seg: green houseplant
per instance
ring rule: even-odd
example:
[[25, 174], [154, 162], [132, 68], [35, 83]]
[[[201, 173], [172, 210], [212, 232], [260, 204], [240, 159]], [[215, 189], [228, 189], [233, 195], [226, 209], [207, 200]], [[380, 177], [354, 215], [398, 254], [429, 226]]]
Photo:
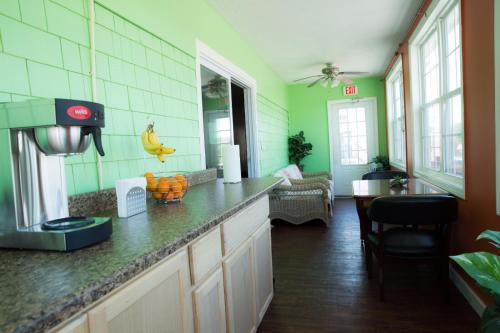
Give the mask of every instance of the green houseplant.
[[377, 171], [390, 170], [390, 165], [389, 158], [386, 156], [378, 155], [372, 159], [372, 163], [374, 167], [374, 171]]
[[[450, 257], [454, 261], [464, 269], [466, 273], [472, 277], [480, 286], [493, 296], [494, 302], [486, 307], [481, 319], [481, 324], [479, 332], [484, 333], [489, 333], [500, 332], [500, 256], [487, 252], [473, 252]], [[488, 239], [495, 248], [500, 248], [500, 231], [485, 230], [476, 239]]]
[[313, 147], [311, 143], [306, 142], [303, 130], [298, 133], [298, 134], [290, 136], [288, 139], [288, 143], [289, 161], [294, 164], [298, 166], [300, 170], [303, 170], [303, 166], [301, 162], [306, 156], [310, 155]]

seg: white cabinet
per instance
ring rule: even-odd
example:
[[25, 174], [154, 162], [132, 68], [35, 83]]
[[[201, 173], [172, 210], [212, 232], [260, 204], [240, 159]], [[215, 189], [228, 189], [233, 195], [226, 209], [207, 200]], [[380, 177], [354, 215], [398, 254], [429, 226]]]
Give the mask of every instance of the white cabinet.
[[191, 280], [193, 285], [197, 284], [201, 280], [218, 266], [220, 266], [222, 260], [221, 237], [220, 229], [218, 225], [216, 228], [200, 238], [194, 241], [188, 246], [189, 252], [191, 276]]
[[254, 262], [256, 293], [256, 311], [259, 325], [273, 297], [273, 280], [272, 259], [271, 236], [271, 229], [270, 222], [268, 219], [265, 224], [253, 235]]
[[54, 331], [57, 333], [87, 333], [89, 332], [88, 328], [88, 324], [87, 315], [82, 315], [76, 319], [73, 320], [62, 328], [58, 330]]
[[265, 313], [273, 296], [273, 280], [268, 196], [264, 196], [189, 244], [100, 301], [86, 313], [62, 326], [54, 328], [55, 333], [191, 333], [251, 333], [255, 332]]
[[195, 318], [195, 331], [198, 333], [226, 333], [226, 315], [225, 310], [224, 287], [222, 268], [218, 268], [207, 280], [202, 283], [193, 291], [193, 298]]
[[253, 263], [253, 245], [251, 238], [242, 245], [230, 256], [223, 261], [226, 301], [227, 325], [229, 333], [250, 333], [256, 331], [255, 296], [255, 287]]
[[88, 312], [89, 333], [131, 333], [144, 332], [187, 333], [192, 331], [192, 303], [190, 297], [190, 280], [187, 250], [183, 250], [164, 261], [115, 294], [111, 296], [102, 303]]

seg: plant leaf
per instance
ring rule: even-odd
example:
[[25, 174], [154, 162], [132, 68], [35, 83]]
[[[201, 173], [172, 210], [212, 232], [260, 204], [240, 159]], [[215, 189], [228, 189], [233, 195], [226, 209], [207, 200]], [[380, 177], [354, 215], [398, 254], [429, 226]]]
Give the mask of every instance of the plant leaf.
[[500, 248], [500, 231], [486, 230], [485, 229], [476, 239], [476, 240], [485, 239], [487, 239], [491, 241], [490, 243], [494, 246], [498, 248]]
[[500, 256], [486, 252], [476, 252], [472, 253], [466, 253], [459, 255], [449, 257], [463, 268], [479, 285], [493, 293], [500, 294]]

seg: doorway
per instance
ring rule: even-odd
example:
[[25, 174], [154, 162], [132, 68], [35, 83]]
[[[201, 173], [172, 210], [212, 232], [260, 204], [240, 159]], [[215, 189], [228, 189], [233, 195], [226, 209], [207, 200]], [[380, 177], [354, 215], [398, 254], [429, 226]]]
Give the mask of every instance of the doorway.
[[328, 103], [329, 132], [330, 144], [330, 163], [336, 189], [336, 195], [343, 196], [352, 196], [352, 180], [361, 179], [363, 174], [369, 171], [369, 163], [379, 153], [378, 144], [377, 115], [376, 98], [367, 98], [365, 99], [350, 101], [332, 101]]
[[256, 83], [254, 79], [202, 43], [197, 41], [197, 72], [199, 92], [199, 103], [200, 147], [202, 168], [216, 168], [218, 177], [222, 179], [224, 167], [222, 160], [222, 151], [224, 146], [232, 144], [239, 145], [240, 153], [241, 174], [243, 178], [250, 177], [258, 177], [260, 173], [257, 144], [256, 97]]
[[243, 87], [241, 87], [235, 83], [231, 83], [231, 91], [232, 111], [233, 119], [232, 119], [234, 135], [234, 144], [239, 145], [240, 149], [240, 157], [241, 175], [244, 179], [248, 177], [248, 163], [247, 138], [245, 110], [245, 91]]

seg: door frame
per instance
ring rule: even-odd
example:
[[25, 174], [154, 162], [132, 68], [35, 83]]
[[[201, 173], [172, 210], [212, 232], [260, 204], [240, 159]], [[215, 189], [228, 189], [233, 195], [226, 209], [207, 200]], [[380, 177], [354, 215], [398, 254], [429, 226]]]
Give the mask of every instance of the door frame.
[[334, 173], [334, 142], [332, 125], [333, 117], [333, 107], [338, 104], [355, 104], [361, 102], [367, 102], [371, 104], [374, 112], [374, 118], [375, 122], [374, 131], [376, 151], [379, 153], [380, 151], [378, 133], [378, 118], [377, 97], [366, 97], [364, 98], [347, 99], [337, 100], [328, 100], [327, 103], [328, 127], [329, 145], [329, 152], [330, 170], [333, 180], [335, 176]]
[[[206, 159], [204, 131], [202, 98], [201, 77], [201, 70], [200, 66], [202, 65], [229, 79], [229, 91], [231, 91], [231, 82], [236, 83], [244, 89], [245, 97], [245, 109], [248, 163], [248, 167], [249, 177], [260, 177], [260, 162], [258, 146], [257, 107], [257, 83], [255, 79], [243, 70], [231, 62], [201, 41], [196, 39], [196, 71], [198, 99], [198, 112], [200, 143], [201, 167], [202, 170], [206, 169]], [[233, 134], [232, 113], [231, 111], [231, 118], [232, 142], [234, 139]], [[229, 101], [231, 104], [231, 92], [229, 95]]]

